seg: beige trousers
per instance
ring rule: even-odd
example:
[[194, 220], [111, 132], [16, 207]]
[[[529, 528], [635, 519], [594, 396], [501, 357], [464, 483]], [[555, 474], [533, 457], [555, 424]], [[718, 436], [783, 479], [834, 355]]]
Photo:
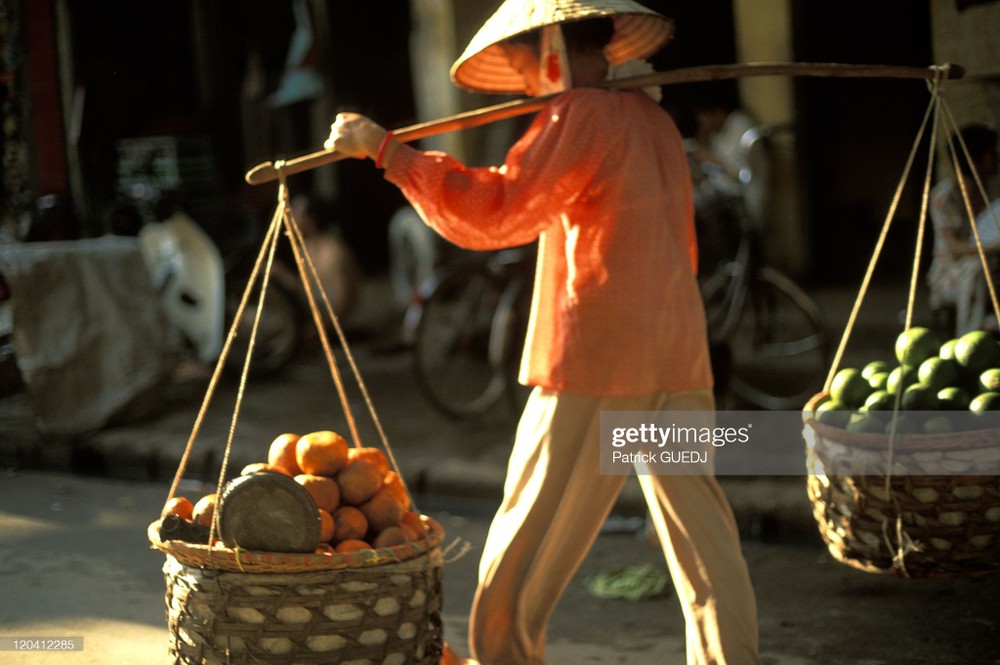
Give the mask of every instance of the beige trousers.
[[[596, 539], [625, 482], [626, 476], [600, 475], [600, 415], [602, 410], [705, 411], [707, 421], [713, 421], [714, 401], [710, 391], [667, 393], [632, 398], [592, 397], [535, 388], [524, 410], [510, 459], [502, 504], [489, 529], [480, 566], [478, 588], [472, 607], [469, 638], [472, 656], [484, 665], [535, 665], [544, 662], [547, 621], [560, 597]], [[755, 665], [759, 663], [756, 603], [733, 514], [714, 476], [653, 476], [640, 472], [639, 480], [685, 616], [688, 665]]]

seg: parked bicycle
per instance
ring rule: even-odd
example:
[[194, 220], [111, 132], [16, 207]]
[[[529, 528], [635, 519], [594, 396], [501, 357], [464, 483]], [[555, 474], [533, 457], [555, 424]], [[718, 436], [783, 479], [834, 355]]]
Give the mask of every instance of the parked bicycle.
[[519, 414], [529, 390], [517, 383], [517, 376], [530, 307], [535, 252], [532, 245], [493, 252], [473, 253], [448, 266], [416, 293], [407, 318], [411, 330], [403, 336], [411, 338], [416, 381], [428, 401], [444, 414], [454, 418], [468, 418], [483, 415], [505, 402], [512, 414]]
[[[735, 254], [714, 266], [702, 281], [701, 287], [720, 400], [741, 402], [754, 407], [773, 410], [799, 409], [820, 388], [830, 361], [831, 341], [816, 304], [793, 280], [766, 263], [763, 253], [760, 223], [749, 214], [742, 192], [751, 185], [758, 185], [747, 172], [735, 184], [708, 166], [700, 185], [711, 189], [718, 183], [716, 195], [705, 197], [713, 203], [698, 206], [699, 225], [724, 230], [719, 235], [736, 238]], [[741, 139], [745, 150], [767, 150], [772, 135], [787, 128], [754, 127], [744, 133]]]

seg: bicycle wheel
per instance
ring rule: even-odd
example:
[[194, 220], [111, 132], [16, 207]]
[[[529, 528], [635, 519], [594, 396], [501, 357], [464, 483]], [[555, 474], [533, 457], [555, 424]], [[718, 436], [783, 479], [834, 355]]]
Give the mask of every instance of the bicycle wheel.
[[446, 415], [455, 418], [467, 418], [485, 414], [503, 397], [504, 377], [491, 362], [489, 351], [492, 322], [502, 291], [500, 282], [485, 267], [469, 266], [459, 268], [449, 273], [439, 282], [423, 305], [414, 340], [414, 368], [418, 385], [430, 403]]
[[398, 210], [390, 219], [388, 231], [390, 284], [397, 304], [405, 307], [409, 305], [416, 289], [427, 280], [432, 279], [440, 258], [437, 236], [420, 218], [416, 211], [408, 206]]
[[[734, 321], [725, 332], [725, 339], [710, 335], [712, 343], [724, 342], [728, 349], [728, 375], [725, 380], [729, 393], [741, 400], [756, 407], [773, 410], [800, 409], [820, 388], [829, 362], [830, 340], [817, 307], [809, 297], [787, 277], [769, 267], [761, 268], [747, 280], [745, 292], [738, 287], [738, 280], [742, 279], [741, 269], [733, 264], [718, 272], [705, 283], [703, 290], [708, 321]], [[738, 316], [728, 318], [734, 311]]]

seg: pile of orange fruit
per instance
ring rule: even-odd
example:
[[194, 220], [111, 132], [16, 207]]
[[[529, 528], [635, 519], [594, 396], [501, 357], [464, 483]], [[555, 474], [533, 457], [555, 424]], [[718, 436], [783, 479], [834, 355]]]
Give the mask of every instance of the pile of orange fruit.
[[[319, 554], [346, 553], [421, 541], [425, 536], [427, 517], [422, 517], [413, 511], [408, 493], [398, 474], [390, 469], [385, 453], [375, 447], [351, 447], [342, 436], [332, 431], [324, 430], [301, 435], [286, 433], [279, 435], [269, 446], [267, 462], [251, 464], [242, 470], [241, 475], [266, 471], [286, 474], [304, 487], [315, 502], [321, 526]], [[164, 508], [164, 515], [171, 513], [196, 524], [210, 526], [214, 518], [217, 494], [204, 495], [195, 503], [184, 497], [173, 497]]]

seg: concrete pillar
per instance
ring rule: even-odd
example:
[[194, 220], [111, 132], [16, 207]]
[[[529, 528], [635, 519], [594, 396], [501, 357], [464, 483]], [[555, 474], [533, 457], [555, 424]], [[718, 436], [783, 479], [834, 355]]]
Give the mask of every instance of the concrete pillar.
[[[782, 131], [773, 137], [772, 174], [775, 189], [772, 198], [765, 251], [768, 259], [779, 268], [793, 275], [801, 274], [808, 265], [808, 227], [802, 213], [801, 188], [796, 167], [796, 137], [792, 131]], [[740, 62], [791, 62], [793, 58], [790, 0], [733, 0], [737, 57]], [[789, 125], [794, 118], [793, 80], [789, 77], [769, 77], [745, 77], [739, 80], [740, 95], [744, 106], [759, 122], [771, 125]]]
[[[449, 81], [448, 70], [460, 48], [456, 39], [453, 0], [411, 0], [412, 35], [410, 48], [416, 108], [420, 120], [424, 121], [452, 115], [461, 110], [458, 89]], [[426, 149], [439, 149], [458, 156], [463, 153], [462, 137], [455, 132], [425, 139], [421, 145]]]

